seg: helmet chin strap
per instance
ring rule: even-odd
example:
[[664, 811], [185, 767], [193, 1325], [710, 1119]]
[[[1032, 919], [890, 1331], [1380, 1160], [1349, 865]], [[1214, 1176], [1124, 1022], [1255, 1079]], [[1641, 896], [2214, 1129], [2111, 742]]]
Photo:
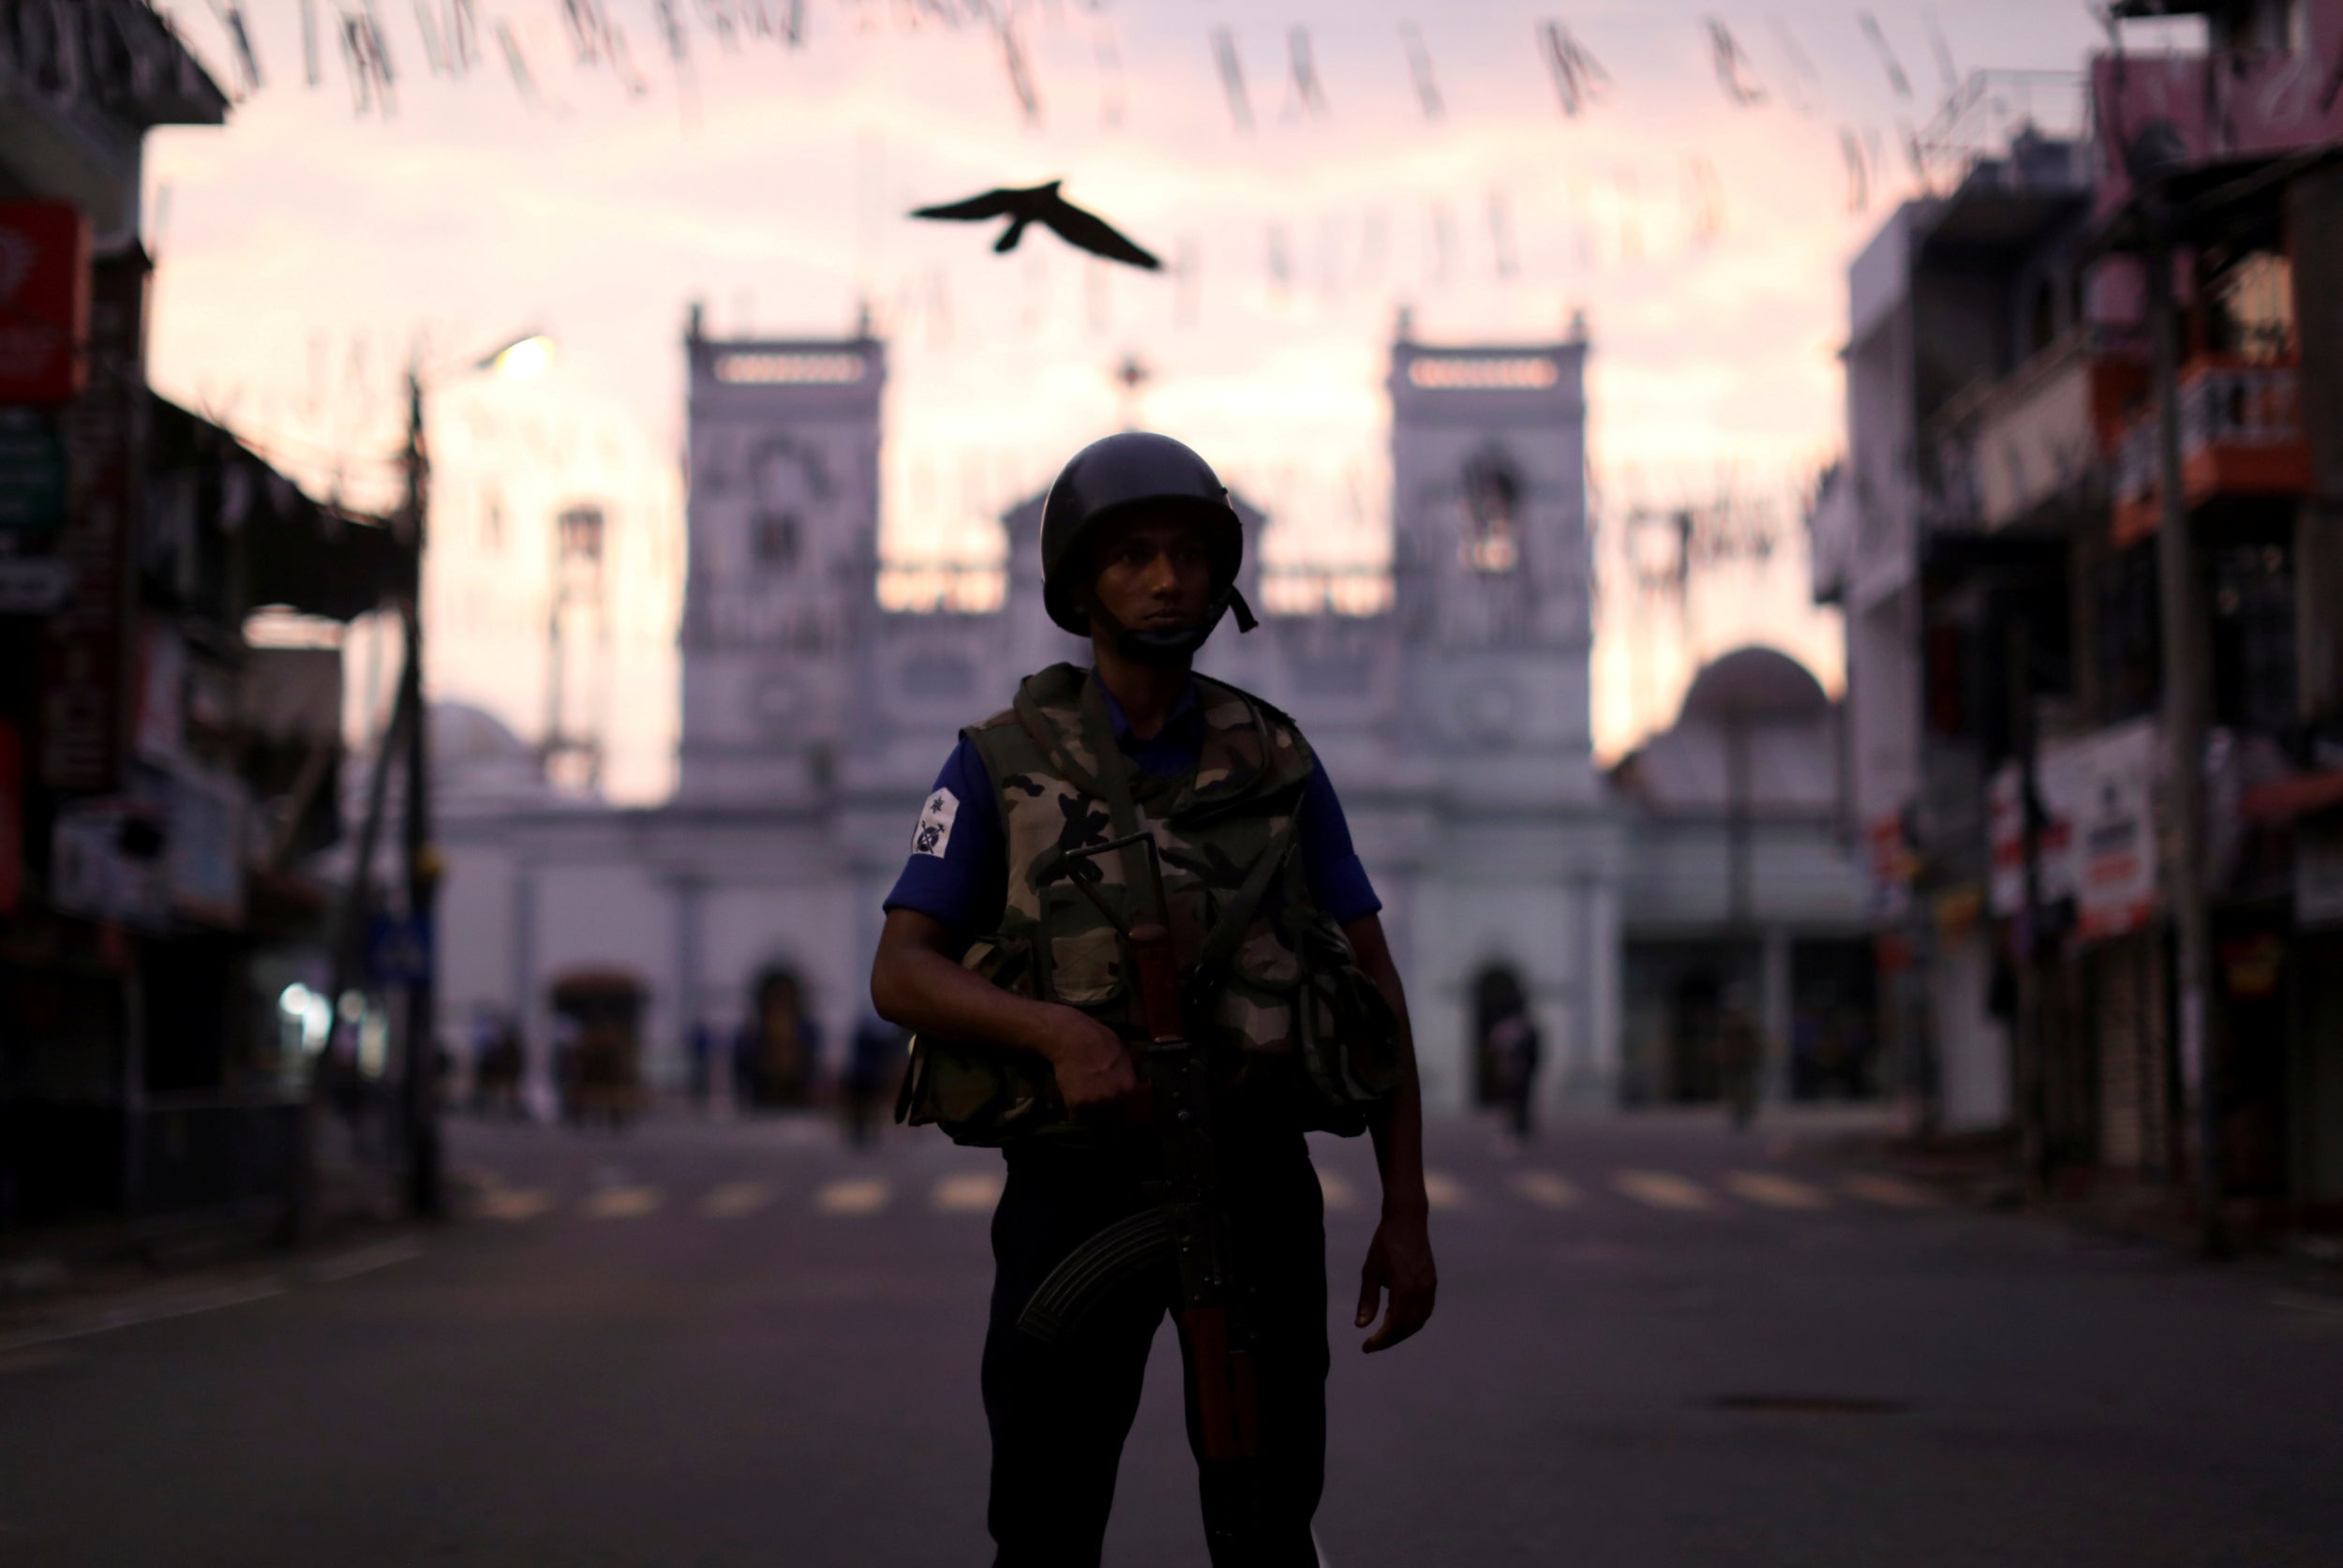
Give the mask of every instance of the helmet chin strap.
[[1126, 627], [1094, 596], [1090, 608], [1095, 620], [1110, 635], [1118, 651], [1137, 664], [1159, 666], [1176, 665], [1190, 659], [1204, 644], [1226, 614], [1234, 611], [1240, 634], [1251, 632], [1260, 623], [1243, 594], [1232, 583], [1213, 600], [1201, 619], [1183, 627], [1160, 632]]

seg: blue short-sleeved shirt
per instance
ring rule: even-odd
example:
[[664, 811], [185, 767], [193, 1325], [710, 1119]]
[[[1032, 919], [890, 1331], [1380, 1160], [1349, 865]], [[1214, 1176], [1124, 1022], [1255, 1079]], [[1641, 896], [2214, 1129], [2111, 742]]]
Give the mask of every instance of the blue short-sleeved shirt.
[[[943, 767], [923, 808], [907, 863], [886, 901], [886, 909], [907, 908], [928, 915], [961, 935], [971, 937], [998, 929], [1007, 896], [1007, 848], [996, 800], [979, 753], [964, 737]], [[1341, 924], [1379, 912], [1381, 906], [1353, 846], [1346, 816], [1321, 764], [1315, 761], [1300, 807], [1298, 851], [1317, 906]], [[1165, 724], [1154, 738], [1138, 738], [1111, 693], [1106, 700], [1115, 739], [1138, 771], [1150, 776], [1174, 776], [1197, 765], [1204, 728], [1192, 684], [1182, 695]]]

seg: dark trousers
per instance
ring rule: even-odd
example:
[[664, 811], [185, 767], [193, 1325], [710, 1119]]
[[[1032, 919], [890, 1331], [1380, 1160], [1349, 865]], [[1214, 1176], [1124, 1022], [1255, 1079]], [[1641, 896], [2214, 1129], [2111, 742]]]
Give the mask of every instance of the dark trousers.
[[[983, 1396], [993, 1444], [989, 1525], [999, 1548], [994, 1568], [1095, 1568], [1098, 1564], [1121, 1451], [1140, 1401], [1144, 1368], [1158, 1323], [1177, 1307], [1170, 1277], [1133, 1283], [1108, 1299], [1058, 1343], [1047, 1347], [1017, 1329], [1016, 1319], [1040, 1282], [1076, 1246], [1106, 1225], [1148, 1204], [1146, 1153], [1022, 1147], [1009, 1151], [1007, 1177], [992, 1228], [996, 1277], [982, 1369]], [[1300, 1135], [1255, 1142], [1226, 1163], [1237, 1256], [1253, 1319], [1261, 1453], [1235, 1465], [1204, 1466], [1191, 1380], [1186, 1399], [1187, 1436], [1200, 1464], [1202, 1510], [1214, 1568], [1312, 1568], [1317, 1560], [1308, 1527], [1322, 1488], [1328, 1352], [1321, 1193]]]

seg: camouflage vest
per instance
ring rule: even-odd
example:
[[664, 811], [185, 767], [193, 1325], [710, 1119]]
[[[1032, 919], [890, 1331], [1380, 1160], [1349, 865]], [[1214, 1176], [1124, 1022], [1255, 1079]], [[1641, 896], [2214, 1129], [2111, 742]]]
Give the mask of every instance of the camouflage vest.
[[[1187, 1029], [1216, 1056], [1226, 1089], [1249, 1106], [1347, 1134], [1363, 1128], [1362, 1109], [1389, 1091], [1396, 1071], [1396, 1030], [1337, 926], [1314, 905], [1297, 849], [1299, 808], [1314, 762], [1293, 721], [1237, 688], [1195, 677], [1202, 732], [1197, 766], [1177, 777], [1142, 778], [1115, 746], [1103, 689], [1084, 669], [1061, 664], [1026, 679], [1013, 707], [963, 732], [982, 757], [996, 796], [1006, 848], [1007, 897], [1000, 930], [972, 945], [963, 963], [1006, 989], [1085, 1009], [1144, 1052], [1124, 931], [1160, 919], [1169, 926], [1187, 987]], [[1033, 1134], [1080, 1135], [1063, 1112], [1047, 1062], [1027, 1054], [923, 1039], [916, 1049], [898, 1119], [937, 1123], [959, 1142], [992, 1144]], [[1161, 907], [1142, 852], [1096, 851], [1132, 831], [1153, 838], [1161, 868]]]

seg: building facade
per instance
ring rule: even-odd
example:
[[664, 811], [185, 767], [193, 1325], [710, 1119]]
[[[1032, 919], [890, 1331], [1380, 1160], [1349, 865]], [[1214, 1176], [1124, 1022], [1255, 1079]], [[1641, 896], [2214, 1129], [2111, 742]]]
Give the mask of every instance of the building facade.
[[[2338, 147], [2343, 108], [2316, 90], [2343, 38], [2336, 0], [2115, 5], [2116, 46], [2090, 64], [2088, 138], [2062, 142], [2025, 133], [1886, 222], [1850, 270], [1847, 457], [1813, 517], [1817, 593], [1846, 607], [1856, 794], [1873, 844], [1875, 932], [1907, 1067], [1950, 1124], [2013, 1126], [2031, 1174], [2173, 1188], [2210, 1208], [2328, 1224], [2343, 1214], [2343, 1001], [2334, 961], [2343, 921], [2343, 711], [2335, 615], [2343, 482]], [[2129, 20], [2201, 12], [2208, 49], [2127, 53]]]
[[[733, 341], [706, 337], [695, 314], [688, 335], [690, 500], [679, 788], [655, 809], [612, 810], [554, 796], [526, 766], [527, 749], [479, 712], [441, 712], [440, 807], [449, 864], [441, 929], [441, 1032], [457, 1039], [477, 1013], [515, 1015], [544, 1073], [550, 990], [568, 973], [623, 971], [639, 980], [650, 1078], [681, 1082], [694, 1034], [728, 1038], [781, 978], [799, 993], [830, 1059], [861, 1015], [885, 894], [901, 867], [917, 811], [959, 727], [1005, 706], [1023, 674], [1088, 651], [1050, 623], [1040, 605], [1037, 496], [1007, 514], [1006, 599], [990, 611], [889, 612], [876, 597], [884, 345], [873, 338]], [[1296, 715], [1340, 791], [1410, 990], [1429, 1101], [1455, 1108], [1471, 1098], [1472, 997], [1493, 971], [1509, 970], [1530, 997], [1547, 1047], [1547, 1096], [1607, 1101], [1618, 1094], [1620, 822], [1592, 760], [1589, 716], [1590, 574], [1585, 495], [1584, 334], [1533, 345], [1437, 347], [1412, 341], [1404, 319], [1390, 359], [1394, 575], [1389, 604], [1373, 615], [1272, 614], [1248, 636], [1224, 627], [1201, 662]], [[1239, 500], [1256, 543], [1262, 517]]]

